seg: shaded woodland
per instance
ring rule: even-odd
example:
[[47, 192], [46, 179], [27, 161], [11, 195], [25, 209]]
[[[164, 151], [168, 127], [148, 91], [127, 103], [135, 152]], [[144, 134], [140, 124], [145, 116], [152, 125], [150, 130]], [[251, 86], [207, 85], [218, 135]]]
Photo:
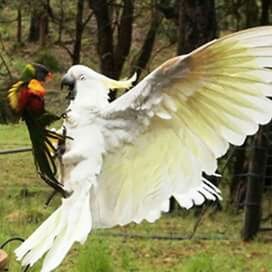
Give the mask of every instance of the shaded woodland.
[[[5, 103], [6, 88], [19, 73], [26, 62], [39, 62], [45, 64], [53, 71], [59, 75], [68, 67], [73, 64], [82, 63], [93, 67], [106, 75], [116, 79], [129, 76], [136, 71], [140, 79], [160, 63], [173, 56], [187, 53], [207, 42], [222, 35], [250, 27], [270, 24], [272, 4], [270, 0], [143, 0], [50, 0], [30, 1], [14, 0], [10, 1], [0, 0], [0, 74], [1, 89], [0, 98], [0, 119], [3, 124], [14, 120]], [[245, 226], [243, 232], [243, 238], [247, 240], [252, 238], [260, 228], [262, 219], [272, 220], [272, 205], [261, 205], [271, 196], [272, 182], [272, 171], [271, 124], [260, 130], [256, 136], [249, 138], [242, 148], [232, 148], [230, 153], [221, 161], [222, 179], [213, 178], [229, 192], [228, 205], [238, 212], [245, 211]], [[111, 91], [111, 100], [115, 99], [117, 94]], [[177, 207], [173, 201], [172, 206], [173, 210]]]

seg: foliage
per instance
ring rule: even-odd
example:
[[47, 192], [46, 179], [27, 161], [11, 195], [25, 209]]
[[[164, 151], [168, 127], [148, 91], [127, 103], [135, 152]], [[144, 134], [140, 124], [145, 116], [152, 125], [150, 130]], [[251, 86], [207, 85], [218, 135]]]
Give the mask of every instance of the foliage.
[[42, 50], [35, 59], [35, 62], [38, 63], [45, 65], [50, 71], [55, 72], [59, 72], [62, 70], [61, 67], [61, 66], [56, 56], [55, 56], [48, 50]]

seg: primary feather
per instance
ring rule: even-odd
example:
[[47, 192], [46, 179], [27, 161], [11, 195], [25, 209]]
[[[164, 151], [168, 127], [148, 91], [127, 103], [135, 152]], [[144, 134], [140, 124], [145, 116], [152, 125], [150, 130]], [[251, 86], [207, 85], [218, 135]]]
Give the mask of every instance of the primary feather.
[[[230, 144], [241, 145], [247, 136], [256, 133], [259, 125], [268, 123], [272, 115], [272, 103], [268, 97], [272, 95], [271, 79], [272, 73], [269, 67], [272, 60], [272, 27], [260, 27], [236, 33], [209, 43], [187, 55], [174, 58], [164, 63], [128, 92], [109, 105], [107, 98], [109, 89], [124, 85], [95, 72], [87, 67], [79, 65], [71, 67], [64, 77], [67, 82], [73, 82], [75, 96], [69, 107], [68, 117], [64, 124], [68, 135], [74, 139], [68, 142], [66, 152], [63, 157], [65, 188], [73, 193], [69, 199], [64, 199], [61, 207], [23, 244], [16, 251], [17, 257], [26, 265], [32, 265], [48, 251], [42, 271], [47, 272], [52, 271], [62, 260], [74, 241], [84, 242], [91, 228], [109, 227], [147, 220], [152, 222], [169, 209], [169, 197], [174, 196], [181, 206], [187, 208], [201, 204], [207, 199], [214, 200], [221, 197], [219, 190], [203, 177], [201, 173], [214, 174], [217, 168], [217, 158], [225, 154]], [[127, 80], [125, 86], [131, 85], [132, 80]]]

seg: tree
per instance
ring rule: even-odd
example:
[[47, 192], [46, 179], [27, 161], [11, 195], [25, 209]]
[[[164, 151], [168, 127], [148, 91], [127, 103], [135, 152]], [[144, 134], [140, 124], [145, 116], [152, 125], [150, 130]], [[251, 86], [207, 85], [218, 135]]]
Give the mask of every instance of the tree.
[[47, 38], [49, 31], [48, 7], [50, 3], [49, 0], [46, 1], [44, 0], [43, 1], [36, 3], [38, 2], [29, 3], [31, 9], [30, 22], [28, 41], [32, 42], [36, 42], [40, 41], [41, 45], [44, 46], [47, 40]]
[[254, 147], [251, 154], [250, 159], [249, 171], [247, 189], [246, 193], [245, 208], [245, 217], [244, 228], [242, 233], [243, 239], [247, 241], [253, 239], [257, 233], [259, 229], [261, 220], [262, 210], [261, 203], [264, 185], [264, 179], [266, 167], [267, 153], [267, 145], [264, 134], [264, 130], [265, 129], [261, 128], [254, 138]]
[[74, 44], [72, 60], [73, 64], [77, 64], [80, 63], [81, 42], [83, 30], [84, 30], [83, 18], [84, 4], [84, 0], [78, 0], [77, 3], [77, 10], [76, 21], [75, 40]]
[[139, 78], [142, 72], [145, 68], [151, 56], [155, 41], [157, 31], [160, 25], [161, 20], [161, 16], [157, 8], [154, 8], [152, 15], [152, 18], [149, 30], [148, 31], [137, 59], [132, 67], [132, 72], [130, 73], [134, 74], [136, 71], [138, 78]]
[[122, 14], [118, 25], [117, 36], [117, 40], [116, 47], [114, 47], [113, 31], [112, 22], [112, 17], [110, 14], [109, 7], [106, 0], [89, 0], [90, 6], [93, 10], [96, 18], [98, 31], [98, 38], [97, 49], [99, 54], [100, 60], [100, 64], [101, 72], [113, 78], [119, 78], [122, 68], [130, 49], [132, 36], [133, 10], [134, 12], [134, 1], [130, 0], [123, 0], [123, 5]]
[[269, 12], [271, 4], [271, 0], [261, 0], [261, 11], [260, 24], [263, 25], [268, 25], [269, 23]]
[[22, 44], [22, 10], [20, 5], [18, 8], [17, 6], [17, 40], [18, 44]]
[[30, 19], [30, 23], [28, 39], [29, 42], [35, 42], [39, 41], [40, 33], [40, 29], [39, 25], [40, 19], [40, 15], [35, 12], [37, 11], [33, 10], [31, 13]]
[[177, 8], [179, 13], [178, 26], [178, 44], [177, 51], [178, 55], [185, 54], [190, 52], [194, 49], [215, 38], [216, 37], [217, 29], [216, 21], [215, 6], [214, 0], [208, 0], [204, 1], [200, 0], [181, 0], [177, 2]]
[[259, 25], [259, 10], [257, 5], [256, 0], [248, 0], [247, 2], [246, 0], [245, 8], [246, 24], [246, 28], [253, 27]]
[[[89, 0], [90, 7], [94, 12], [97, 24], [97, 49], [100, 60], [100, 71], [110, 77], [117, 79], [119, 78], [122, 72], [124, 64], [129, 54], [132, 42], [132, 37], [134, 14], [134, 0], [122, 0], [122, 5], [112, 6], [109, 5], [106, 0]], [[153, 11], [149, 30], [144, 40], [143, 45], [140, 50], [135, 64], [133, 70], [137, 71], [140, 73], [145, 67], [150, 57], [154, 45], [155, 37], [160, 21], [158, 12], [153, 10], [156, 6], [156, 1], [151, 1], [151, 7]], [[116, 98], [116, 92], [110, 92], [110, 101]], [[120, 16], [113, 13], [116, 10], [120, 11], [121, 8]], [[117, 31], [115, 32], [116, 26], [117, 24]]]

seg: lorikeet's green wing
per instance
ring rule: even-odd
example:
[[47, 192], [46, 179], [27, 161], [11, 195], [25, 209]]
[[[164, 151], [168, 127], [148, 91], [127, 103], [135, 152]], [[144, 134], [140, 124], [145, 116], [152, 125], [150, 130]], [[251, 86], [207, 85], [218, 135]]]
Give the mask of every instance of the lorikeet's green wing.
[[20, 92], [23, 90], [23, 85], [27, 85], [34, 77], [36, 72], [34, 66], [31, 64], [27, 64], [24, 69], [22, 74], [19, 80], [11, 86], [11, 87], [8, 91], [8, 97], [7, 95], [9, 106], [10, 104], [11, 109], [17, 113], [18, 113], [21, 111], [21, 107], [19, 103]]
[[12, 110], [18, 113], [20, 112], [19, 99], [19, 94], [22, 89], [22, 87], [24, 83], [25, 82], [20, 80], [13, 84], [12, 86], [8, 91], [8, 97], [7, 95], [8, 102]]

